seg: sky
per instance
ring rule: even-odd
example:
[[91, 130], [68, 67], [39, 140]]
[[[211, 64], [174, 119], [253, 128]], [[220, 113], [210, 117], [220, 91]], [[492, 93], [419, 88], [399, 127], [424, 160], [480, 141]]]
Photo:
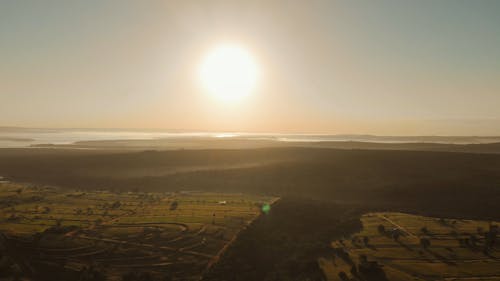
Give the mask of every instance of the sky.
[[[274, 132], [397, 135], [500, 135], [500, 1], [491, 0], [417, 1], [398, 0], [308, 1], [218, 1], [50, 0], [0, 0], [0, 126], [84, 128], [124, 128], [175, 129], [201, 131]], [[215, 99], [201, 85], [197, 69], [213, 47], [228, 43], [236, 44], [251, 53], [259, 70], [259, 78], [251, 94], [230, 104]]]

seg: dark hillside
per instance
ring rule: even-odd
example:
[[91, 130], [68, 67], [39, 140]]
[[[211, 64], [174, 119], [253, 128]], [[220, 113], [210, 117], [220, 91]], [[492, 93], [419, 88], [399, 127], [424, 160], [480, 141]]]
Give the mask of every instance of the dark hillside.
[[127, 152], [47, 150], [0, 150], [0, 175], [19, 181], [56, 185], [74, 188], [107, 188], [117, 190], [141, 190], [168, 191], [181, 189], [265, 193], [282, 196], [290, 195], [342, 202], [359, 203], [367, 207], [417, 211], [424, 210], [435, 215], [450, 215], [457, 214], [475, 217], [499, 217], [495, 206], [500, 200], [500, 154], [483, 154], [440, 152], [378, 150], [343, 150], [312, 148], [269, 148], [264, 149], [230, 150], [194, 150]]
[[263, 215], [241, 234], [235, 242], [227, 251], [219, 262], [208, 272], [203, 280], [232, 280], [236, 281], [265, 280], [323, 280], [322, 272], [318, 266], [316, 259], [319, 255], [332, 254], [329, 244], [333, 237], [338, 238], [345, 236], [360, 230], [361, 226], [359, 215], [351, 212], [349, 208], [323, 202], [293, 198], [284, 198], [276, 203], [269, 214]]

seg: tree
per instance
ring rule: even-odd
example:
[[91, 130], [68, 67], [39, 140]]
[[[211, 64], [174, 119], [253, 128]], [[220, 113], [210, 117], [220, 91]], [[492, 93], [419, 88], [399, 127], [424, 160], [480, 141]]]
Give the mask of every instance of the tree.
[[430, 247], [431, 244], [429, 239], [427, 238], [420, 238], [420, 244], [422, 248], [427, 249], [429, 247]]
[[424, 234], [428, 234], [429, 232], [430, 231], [426, 228], [428, 227], [423, 227], [419, 230]]
[[477, 227], [477, 232], [479, 235], [483, 235], [484, 233], [484, 228], [482, 227]]
[[400, 234], [399, 230], [394, 230], [392, 233], [392, 238], [396, 241], [398, 241], [401, 234]]
[[115, 201], [111, 206], [112, 209], [116, 209], [121, 208], [119, 207], [123, 204], [119, 201]]
[[490, 228], [487, 234], [486, 235], [485, 244], [486, 248], [493, 248], [495, 245], [497, 241], [498, 230], [498, 226], [496, 225], [490, 225]]
[[357, 237], [353, 236], [355, 237], [352, 237], [351, 242], [353, 245], [356, 244], [357, 244]]
[[358, 273], [356, 265], [352, 265], [351, 269], [350, 270], [350, 271], [353, 276], [357, 276], [358, 274]]
[[178, 202], [177, 201], [173, 201], [170, 205], [170, 210], [176, 210], [178, 206]]
[[370, 245], [369, 244], [369, 238], [366, 236], [363, 237], [363, 242], [365, 245], [366, 246]]
[[478, 237], [477, 239], [476, 235], [470, 235], [470, 238], [469, 238], [471, 246], [474, 247], [478, 246], [477, 245], [476, 243], [478, 242]]
[[381, 234], [385, 234], [386, 232], [384, 225], [380, 224], [379, 226], [378, 224], [378, 232]]
[[79, 276], [79, 281], [102, 281], [106, 280], [106, 278], [104, 274], [100, 271], [96, 269], [91, 266], [91, 267], [88, 268], [86, 267], [81, 270]]
[[339, 278], [343, 281], [349, 281], [349, 279], [347, 275], [344, 271], [340, 271], [338, 274]]
[[128, 273], [123, 275], [122, 277], [122, 281], [151, 281], [153, 280], [152, 275], [146, 272], [140, 273], [134, 272], [130, 272]]
[[363, 254], [362, 253], [359, 257], [359, 260], [361, 264], [364, 263], [366, 263], [368, 260], [367, 256]]
[[464, 239], [460, 238], [458, 240], [460, 248], [461, 247], [465, 247], [465, 244]]

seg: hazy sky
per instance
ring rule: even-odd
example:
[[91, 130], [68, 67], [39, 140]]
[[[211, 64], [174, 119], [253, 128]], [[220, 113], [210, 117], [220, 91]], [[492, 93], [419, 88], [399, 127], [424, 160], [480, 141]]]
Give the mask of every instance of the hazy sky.
[[[333, 133], [364, 133], [386, 135], [500, 135], [500, 1], [424, 1], [395, 0], [391, 1], [162, 1], [90, 0], [30, 1], [0, 0], [0, 126], [151, 128], [226, 131]], [[222, 103], [209, 95], [199, 82], [198, 68], [208, 50], [227, 41], [245, 47], [255, 58], [260, 71], [259, 81], [252, 95], [233, 104]]]

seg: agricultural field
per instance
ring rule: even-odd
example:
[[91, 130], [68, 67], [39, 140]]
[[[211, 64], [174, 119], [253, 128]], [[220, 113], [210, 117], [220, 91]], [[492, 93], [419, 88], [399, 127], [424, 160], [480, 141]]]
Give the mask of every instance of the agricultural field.
[[199, 280], [204, 271], [217, 261], [222, 252], [238, 233], [248, 225], [278, 198], [252, 195], [198, 192], [178, 192], [160, 193], [92, 191], [63, 190], [51, 187], [32, 186], [6, 182], [1, 182], [0, 190], [0, 275], [21, 277], [31, 281], [30, 276], [50, 280], [102, 280], [135, 280], [142, 274], [141, 280]]
[[331, 245], [334, 250], [334, 255], [320, 258], [318, 262], [328, 280], [448, 280], [500, 280], [500, 242], [498, 222], [451, 219], [419, 216], [401, 213], [370, 213], [363, 215], [361, 219], [363, 226], [362, 231], [347, 238], [333, 241]]

